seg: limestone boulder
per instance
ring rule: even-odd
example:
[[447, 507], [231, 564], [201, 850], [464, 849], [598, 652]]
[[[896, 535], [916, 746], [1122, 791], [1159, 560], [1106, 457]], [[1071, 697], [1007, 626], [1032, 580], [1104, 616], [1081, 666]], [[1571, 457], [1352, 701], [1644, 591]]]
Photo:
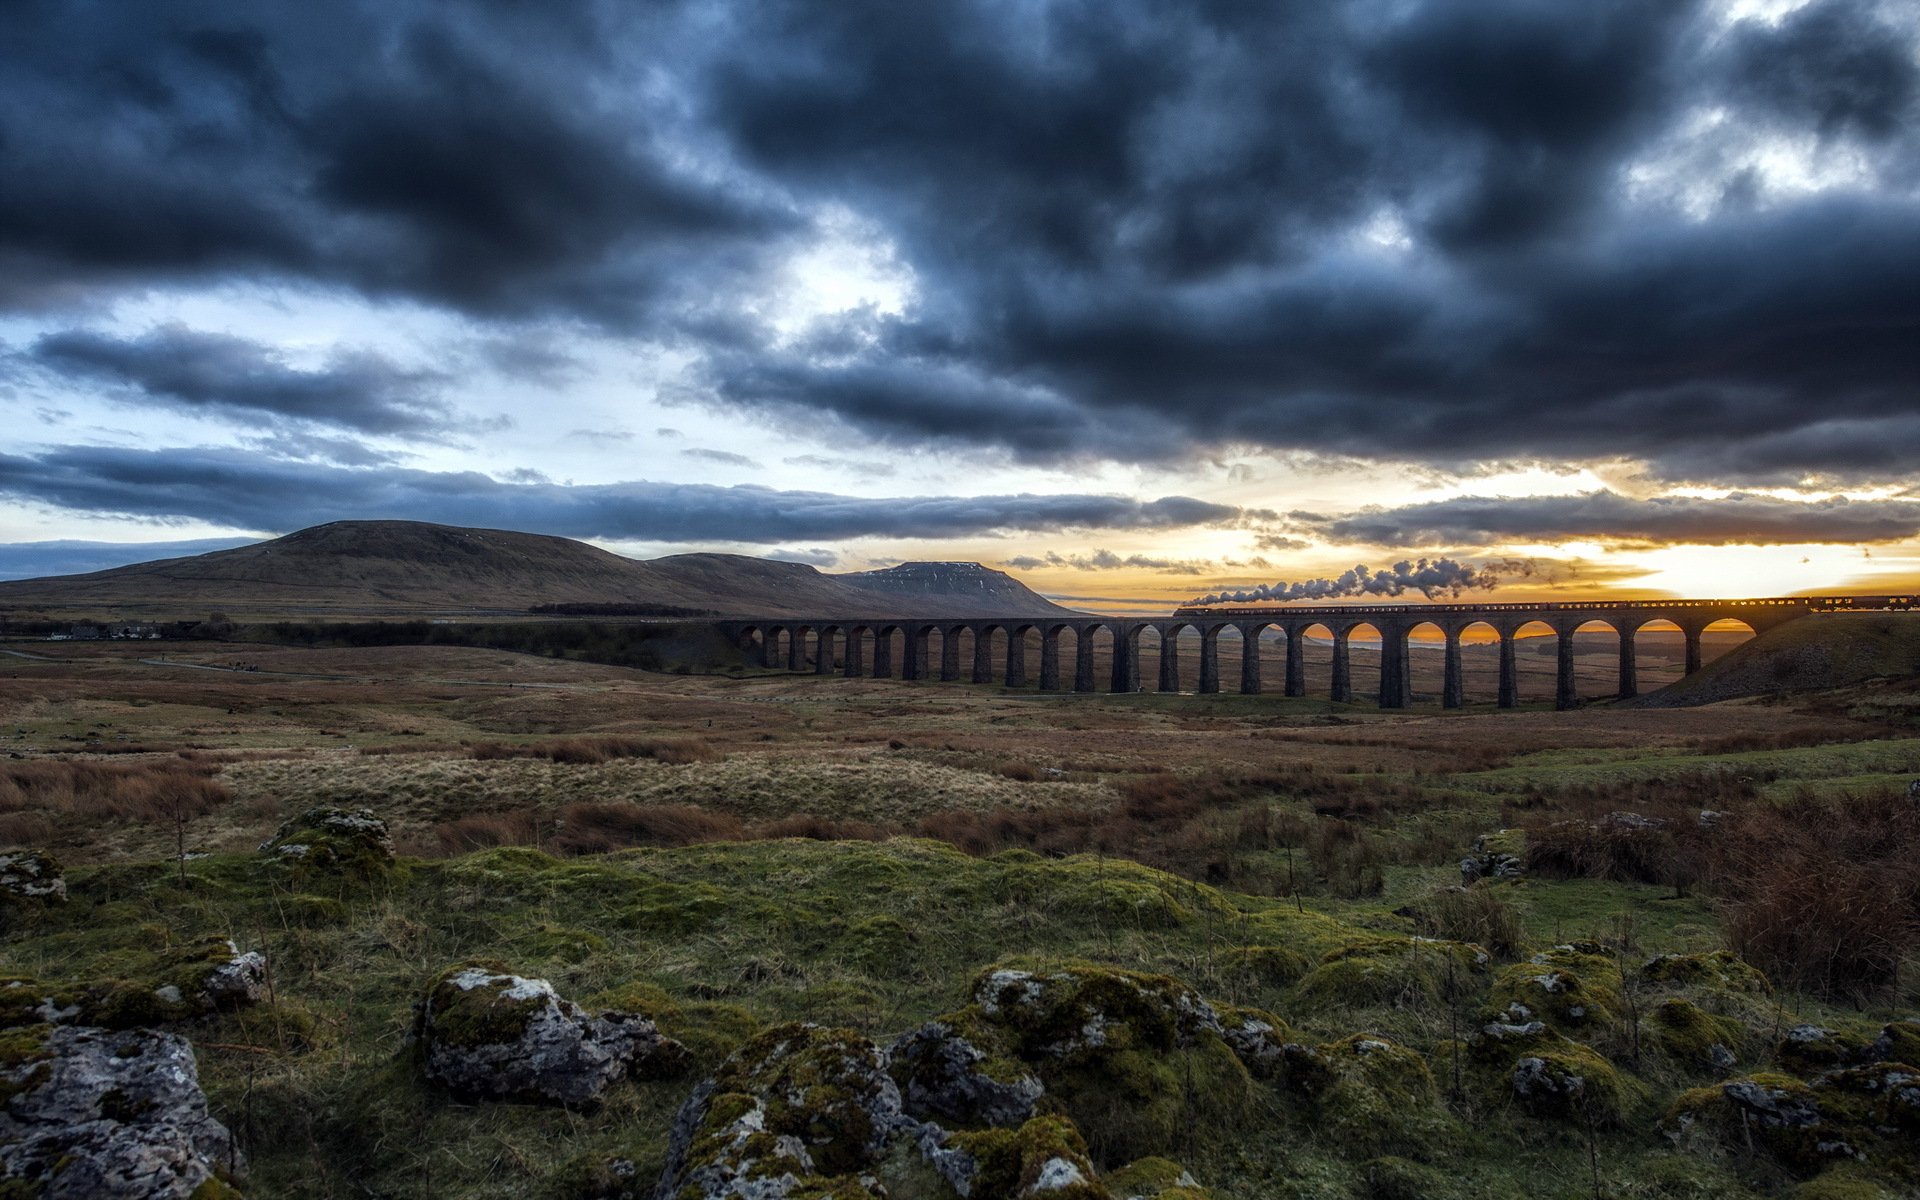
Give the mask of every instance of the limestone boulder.
[[114, 1031], [91, 1027], [42, 1025], [18, 1029], [6, 1036], [0, 1067], [7, 1102], [0, 1110], [0, 1179], [48, 1200], [96, 1200], [125, 1197], [151, 1200], [233, 1194], [226, 1185], [242, 1166], [228, 1130], [209, 1114], [190, 1044], [178, 1035], [148, 1030]]
[[0, 852], [0, 897], [17, 901], [47, 904], [64, 903], [68, 898], [62, 865], [51, 855], [35, 849], [15, 849]]
[[519, 976], [497, 962], [473, 962], [451, 968], [436, 979], [417, 1007], [414, 1034], [428, 1078], [455, 1093], [481, 1099], [508, 1099], [575, 1107], [593, 1105], [607, 1087], [627, 1077], [654, 1078], [670, 1075], [682, 1067], [687, 1052], [642, 1014], [613, 1011], [592, 1015], [559, 995], [547, 980]]

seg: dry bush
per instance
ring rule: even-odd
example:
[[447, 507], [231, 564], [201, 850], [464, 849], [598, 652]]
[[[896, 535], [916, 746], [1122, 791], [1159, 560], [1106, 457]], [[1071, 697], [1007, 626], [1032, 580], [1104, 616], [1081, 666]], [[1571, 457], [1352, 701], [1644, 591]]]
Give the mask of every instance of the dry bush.
[[36, 812], [12, 812], [0, 814], [0, 846], [41, 846], [51, 841], [56, 831], [54, 823], [46, 815]]
[[558, 853], [574, 855], [603, 853], [636, 846], [682, 846], [709, 842], [745, 840], [746, 828], [733, 816], [688, 805], [643, 805], [616, 803], [579, 803], [563, 807], [558, 813], [550, 847]]
[[1435, 890], [1410, 906], [1416, 932], [1424, 936], [1476, 943], [1503, 959], [1517, 958], [1524, 941], [1524, 932], [1518, 916], [1499, 885], [1482, 882], [1469, 887], [1449, 887]]
[[1344, 898], [1358, 898], [1379, 895], [1384, 888], [1383, 856], [1373, 839], [1358, 825], [1340, 819], [1322, 819], [1314, 828], [1307, 842], [1308, 856], [1316, 874], [1332, 894]]
[[231, 800], [231, 790], [216, 777], [218, 765], [174, 759], [141, 762], [108, 762], [80, 759], [33, 759], [9, 762], [0, 767], [0, 813], [35, 809], [50, 816], [149, 822], [177, 821], [207, 812]]
[[1019, 759], [998, 764], [993, 769], [994, 773], [1018, 782], [1038, 782], [1042, 773], [1032, 764]]
[[1692, 879], [1692, 864], [1698, 862], [1698, 823], [1624, 812], [1591, 818], [1573, 818], [1528, 828], [1524, 860], [1528, 873], [1554, 879], [1586, 878], [1623, 882], [1666, 884], [1682, 890]]
[[1779, 806], [1756, 806], [1727, 823], [1716, 843], [1709, 878], [1724, 900], [1724, 916], [1730, 947], [1783, 984], [1826, 997], [1862, 1003], [1897, 983], [1902, 960], [1920, 945], [1920, 840], [1920, 808], [1902, 797], [1801, 797]]
[[797, 838], [826, 841], [881, 841], [891, 836], [890, 831], [878, 825], [863, 821], [830, 819], [808, 814], [794, 814], [755, 828], [752, 835], [759, 839]]
[[540, 825], [535, 815], [528, 811], [522, 811], [472, 814], [435, 826], [433, 833], [441, 853], [451, 855], [504, 846], [534, 845], [539, 841]]

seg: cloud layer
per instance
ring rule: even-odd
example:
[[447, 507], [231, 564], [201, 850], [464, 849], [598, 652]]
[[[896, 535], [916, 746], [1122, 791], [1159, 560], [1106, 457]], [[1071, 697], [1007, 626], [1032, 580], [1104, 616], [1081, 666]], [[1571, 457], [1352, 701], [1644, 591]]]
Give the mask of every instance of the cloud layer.
[[30, 456], [0, 455], [0, 496], [89, 513], [153, 519], [195, 518], [235, 527], [279, 532], [335, 520], [384, 518], [515, 529], [576, 537], [677, 543], [714, 542], [774, 543], [862, 538], [946, 538], [991, 535], [1007, 531], [1162, 530], [1241, 523], [1255, 515], [1240, 509], [1175, 495], [1149, 501], [1107, 494], [868, 498], [747, 486], [635, 482], [570, 486], [538, 478], [504, 481], [476, 472], [439, 472], [398, 468], [356, 469], [314, 462], [285, 461], [221, 449], [165, 450], [70, 446]]

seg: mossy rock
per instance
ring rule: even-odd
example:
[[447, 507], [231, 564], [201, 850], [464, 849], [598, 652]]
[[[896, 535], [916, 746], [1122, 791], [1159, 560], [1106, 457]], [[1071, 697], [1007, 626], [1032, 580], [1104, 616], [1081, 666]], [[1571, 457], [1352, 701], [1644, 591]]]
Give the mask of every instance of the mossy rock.
[[0, 903], [43, 906], [66, 903], [68, 895], [62, 864], [50, 853], [34, 849], [20, 848], [0, 852]]
[[1690, 1001], [1679, 998], [1667, 998], [1650, 1009], [1640, 1025], [1643, 1041], [1681, 1072], [1725, 1075], [1738, 1063], [1740, 1049], [1748, 1036], [1746, 1025], [1734, 1018], [1709, 1014]]
[[792, 1137], [805, 1146], [817, 1172], [827, 1177], [860, 1172], [881, 1149], [890, 1132], [881, 1121], [891, 1105], [892, 1086], [881, 1050], [855, 1031], [789, 1023], [766, 1030], [730, 1057], [714, 1078], [714, 1106], [731, 1121], [746, 1102], [765, 1105], [761, 1123], [766, 1133], [776, 1137]]
[[1594, 1122], [1614, 1128], [1624, 1124], [1629, 1108], [1639, 1100], [1643, 1089], [1592, 1047], [1570, 1039], [1538, 1020], [1521, 1024], [1489, 1023], [1467, 1040], [1466, 1053], [1475, 1087], [1491, 1108], [1501, 1108], [1512, 1102], [1531, 1117]]
[[266, 963], [259, 952], [242, 953], [230, 939], [214, 936], [169, 949], [147, 963], [139, 963], [135, 977], [108, 980], [86, 987], [80, 1019], [88, 1024], [123, 1030], [191, 1019], [214, 1012], [246, 1007], [264, 998]]
[[1303, 1114], [1345, 1157], [1364, 1158], [1387, 1154], [1428, 1157], [1445, 1152], [1458, 1138], [1458, 1129], [1441, 1106], [1437, 1085], [1425, 1059], [1417, 1052], [1379, 1034], [1356, 1034], [1339, 1041], [1316, 1046], [1288, 1045], [1284, 1080], [1289, 1089], [1308, 1100]]
[[1723, 950], [1704, 953], [1660, 955], [1646, 962], [1640, 969], [1641, 978], [1650, 983], [1752, 995], [1769, 995], [1772, 991], [1771, 983], [1763, 973], [1734, 954]]
[[1920, 1064], [1920, 1019], [1906, 1019], [1888, 1023], [1884, 1026], [1869, 1048], [1870, 1056], [1876, 1060]]
[[1611, 958], [1574, 947], [1559, 947], [1503, 969], [1495, 978], [1489, 994], [1489, 1006], [1495, 1019], [1515, 1024], [1538, 1018], [1563, 1033], [1589, 1035], [1617, 1028], [1626, 1005], [1620, 973]]
[[1090, 1159], [1087, 1143], [1071, 1122], [1059, 1116], [1035, 1117], [1016, 1129], [953, 1134], [951, 1144], [973, 1158], [977, 1169], [969, 1195], [1020, 1200], [1043, 1197], [1052, 1200], [1114, 1200], [1114, 1194], [1100, 1182]]
[[1872, 1039], [1857, 1033], [1807, 1023], [1790, 1027], [1775, 1046], [1775, 1060], [1781, 1067], [1804, 1076], [1865, 1062], [1872, 1057]]
[[347, 877], [370, 881], [390, 874], [394, 864], [394, 848], [387, 823], [369, 810], [322, 806], [308, 810], [283, 824], [259, 849], [270, 861], [299, 881], [319, 877]]
[[888, 1047], [889, 1072], [900, 1089], [904, 1110], [917, 1119], [935, 1121], [949, 1128], [1013, 1127], [1031, 1118], [1046, 1089], [1032, 1069], [1015, 1055], [1003, 1030], [984, 1018], [978, 1006], [970, 1006], [902, 1034]]
[[1178, 1163], [1162, 1157], [1146, 1157], [1138, 1160], [1103, 1177], [1101, 1181], [1116, 1200], [1207, 1200], [1210, 1194]]
[[1679, 1148], [1696, 1153], [1741, 1155], [1751, 1147], [1762, 1149], [1788, 1170], [1805, 1176], [1834, 1161], [1852, 1157], [1853, 1147], [1845, 1141], [1846, 1131], [1835, 1127], [1826, 1117], [1812, 1088], [1805, 1082], [1783, 1074], [1760, 1073], [1681, 1093], [1660, 1120], [1659, 1129]]
[[19, 976], [0, 976], [0, 1029], [68, 1022], [81, 1015], [85, 998], [79, 991], [45, 984], [31, 977]]
[[1038, 1073], [1049, 1096], [1059, 1101], [1088, 1140], [1096, 1162], [1111, 1164], [1174, 1149], [1192, 1119], [1228, 1127], [1244, 1119], [1253, 1088], [1249, 1070], [1229, 1043], [1217, 1010], [1188, 985], [1172, 977], [1068, 963], [1045, 971], [996, 966], [979, 975], [972, 990], [977, 1019], [1000, 1029], [1010, 1053]]
[[1819, 1077], [1812, 1085], [1823, 1111], [1840, 1122], [1903, 1141], [1907, 1157], [1920, 1168], [1920, 1114], [1920, 1068], [1906, 1064], [1885, 1062], [1840, 1069]]
[[1221, 1036], [1254, 1077], [1264, 1079], [1275, 1077], [1284, 1068], [1284, 1046], [1297, 1040], [1295, 1033], [1285, 1021], [1270, 1012], [1249, 1007], [1218, 1005], [1216, 1009], [1223, 1031]]

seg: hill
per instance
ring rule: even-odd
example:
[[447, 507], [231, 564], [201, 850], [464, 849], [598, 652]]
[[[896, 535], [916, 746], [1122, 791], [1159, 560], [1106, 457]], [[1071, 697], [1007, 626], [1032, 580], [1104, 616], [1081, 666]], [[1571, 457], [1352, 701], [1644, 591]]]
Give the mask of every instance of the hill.
[[[648, 561], [634, 560], [567, 538], [502, 530], [465, 528], [404, 521], [344, 521], [308, 528], [271, 541], [194, 556], [165, 559], [78, 575], [0, 582], [0, 610], [157, 619], [194, 616], [217, 610], [239, 618], [285, 616], [520, 614], [542, 607], [608, 615], [794, 615], [823, 612], [947, 616], [1064, 611], [1011, 579], [973, 564], [906, 564], [937, 570], [909, 572], [924, 586], [899, 590], [854, 583], [806, 565], [725, 554], [681, 554]], [[982, 588], [956, 566], [1000, 579], [998, 587]]]
[[1920, 675], [1920, 614], [1896, 613], [1821, 614], [1796, 620], [1767, 631], [1708, 664], [1702, 670], [1633, 703], [1650, 707], [1697, 705], [1754, 696], [1844, 687], [1879, 680]]

